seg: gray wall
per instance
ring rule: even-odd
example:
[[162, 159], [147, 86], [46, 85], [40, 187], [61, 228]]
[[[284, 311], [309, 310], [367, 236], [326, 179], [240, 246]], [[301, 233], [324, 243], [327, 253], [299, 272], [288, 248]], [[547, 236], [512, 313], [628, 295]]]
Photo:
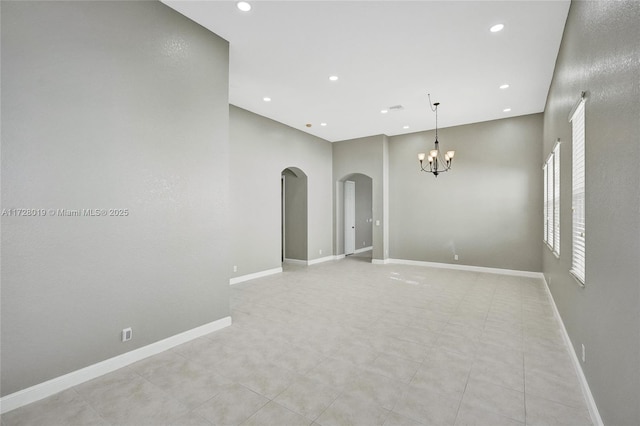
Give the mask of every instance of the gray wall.
[[232, 231], [234, 236], [231, 249], [231, 265], [236, 265], [238, 269], [234, 276], [240, 276], [281, 267], [281, 173], [285, 168], [296, 167], [307, 175], [308, 193], [307, 206], [309, 227], [307, 237], [307, 259], [311, 260], [332, 255], [331, 143], [298, 130], [234, 106], [230, 106], [231, 183]]
[[[1, 382], [2, 396], [229, 315], [228, 260], [228, 43], [158, 2], [2, 2], [2, 207], [50, 209], [129, 209], [125, 217], [2, 217]], [[133, 341], [120, 343], [122, 328], [133, 326]]]
[[[439, 130], [440, 148], [446, 150], [456, 149], [456, 155], [452, 170], [437, 177], [420, 171], [416, 153], [432, 150], [434, 131], [410, 134], [390, 138], [389, 148], [390, 188], [390, 257], [394, 258], [541, 272], [542, 192], [542, 174], [540, 156], [540, 146], [542, 138], [542, 114], [536, 114], [443, 129]], [[459, 260], [454, 262], [454, 254], [459, 254]]]
[[360, 249], [364, 247], [372, 247], [372, 235], [373, 223], [368, 220], [372, 219], [372, 179], [366, 176], [359, 174], [351, 175], [348, 180], [354, 181], [355, 185], [355, 245], [356, 249]]
[[307, 260], [308, 255], [307, 248], [308, 224], [307, 219], [308, 215], [307, 206], [307, 178], [305, 174], [298, 170], [294, 170], [286, 169], [283, 175], [285, 178], [285, 204], [284, 208], [285, 212], [285, 259]]
[[[372, 179], [372, 193], [373, 229], [372, 233], [373, 259], [384, 259], [388, 256], [385, 253], [384, 226], [385, 222], [384, 205], [383, 181], [385, 177], [383, 168], [385, 162], [384, 147], [386, 143], [386, 136], [380, 135], [332, 143], [333, 152], [334, 230], [334, 254], [344, 254], [344, 242], [343, 183], [351, 174], [358, 173], [368, 176]], [[375, 224], [379, 219], [380, 225]]]
[[[543, 270], [561, 315], [577, 353], [581, 354], [581, 344], [585, 345], [586, 361], [582, 366], [605, 425], [637, 425], [640, 420], [640, 267], [640, 173], [637, 165], [640, 154], [640, 65], [640, 2], [572, 2], [544, 115], [544, 148], [538, 159], [549, 153], [556, 138], [561, 138], [561, 251], [559, 260], [543, 247]], [[571, 264], [571, 155], [571, 128], [567, 117], [583, 90], [588, 93], [585, 106], [586, 168], [586, 281], [584, 289], [568, 274]]]

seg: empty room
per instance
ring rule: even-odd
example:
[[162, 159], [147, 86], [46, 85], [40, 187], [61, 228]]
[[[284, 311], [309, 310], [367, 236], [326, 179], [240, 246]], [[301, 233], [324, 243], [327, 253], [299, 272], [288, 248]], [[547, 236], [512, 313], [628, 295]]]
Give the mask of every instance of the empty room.
[[622, 1], [9, 1], [0, 1], [1, 124], [0, 425], [478, 425], [640, 425], [640, 72], [640, 1]]

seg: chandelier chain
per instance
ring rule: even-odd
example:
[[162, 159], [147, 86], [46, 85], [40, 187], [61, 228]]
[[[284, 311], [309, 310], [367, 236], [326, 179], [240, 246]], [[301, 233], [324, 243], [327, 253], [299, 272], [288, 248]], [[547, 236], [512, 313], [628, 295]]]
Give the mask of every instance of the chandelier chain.
[[433, 113], [434, 111], [436, 116], [435, 123], [436, 127], [435, 128], [435, 134], [436, 144], [438, 141], [438, 113], [437, 113], [439, 102], [437, 102], [433, 104], [430, 97], [430, 94], [428, 94], [429, 103], [431, 109]]

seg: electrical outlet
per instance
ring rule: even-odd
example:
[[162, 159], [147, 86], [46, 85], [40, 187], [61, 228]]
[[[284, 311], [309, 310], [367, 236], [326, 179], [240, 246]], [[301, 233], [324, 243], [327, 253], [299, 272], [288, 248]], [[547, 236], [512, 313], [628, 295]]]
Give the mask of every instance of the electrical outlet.
[[457, 254], [454, 255], [454, 260], [457, 261], [459, 260], [459, 258]]
[[322, 254], [322, 249], [320, 249], [319, 252], [319, 254]]
[[581, 355], [581, 359], [583, 363], [586, 361], [585, 346], [584, 344], [581, 344], [582, 353]]
[[128, 341], [132, 339], [132, 328], [130, 327], [122, 330], [122, 342], [124, 342]]
[[238, 268], [237, 265], [234, 265], [233, 268], [233, 272], [237, 272]]
[[363, 245], [361, 246], [365, 247], [366, 246], [366, 242], [364, 241], [363, 240]]

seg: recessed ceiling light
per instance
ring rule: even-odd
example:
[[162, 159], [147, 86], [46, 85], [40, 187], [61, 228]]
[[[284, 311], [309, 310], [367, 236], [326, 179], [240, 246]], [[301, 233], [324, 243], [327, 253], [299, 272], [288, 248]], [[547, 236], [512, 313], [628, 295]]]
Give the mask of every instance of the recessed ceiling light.
[[501, 89], [506, 89], [510, 87], [509, 84], [504, 84], [499, 87]]
[[327, 123], [323, 122], [319, 124], [322, 126], [327, 126]]
[[506, 108], [502, 111], [505, 112], [510, 112], [511, 110], [511, 108]]
[[383, 115], [384, 114], [388, 113], [388, 110], [384, 109], [380, 111]]
[[493, 25], [490, 29], [490, 31], [496, 33], [494, 32], [498, 32], [504, 29], [504, 24], [495, 24], [497, 25]]
[[402, 129], [408, 129], [411, 127], [407, 125], [406, 125], [402, 127], [404, 128]]
[[251, 10], [252, 6], [247, 2], [243, 1], [239, 1], [238, 3], [237, 1], [237, 8], [242, 11], [245, 12], [247, 12]]
[[338, 76], [333, 75], [329, 77], [329, 80], [332, 81], [336, 81], [338, 80]]
[[271, 98], [269, 97], [265, 97], [264, 96], [263, 101], [268, 102], [272, 101], [271, 100]]

